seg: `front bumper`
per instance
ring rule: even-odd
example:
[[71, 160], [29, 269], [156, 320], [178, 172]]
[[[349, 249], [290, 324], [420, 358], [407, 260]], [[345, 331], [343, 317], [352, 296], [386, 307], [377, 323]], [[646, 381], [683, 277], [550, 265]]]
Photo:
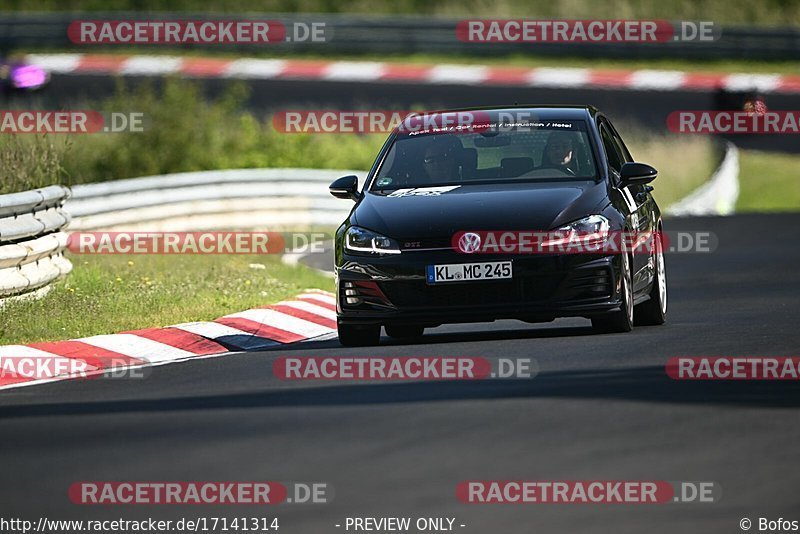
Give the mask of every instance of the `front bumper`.
[[[546, 322], [558, 317], [580, 316], [587, 317], [611, 312], [620, 309], [619, 282], [620, 256], [576, 255], [549, 255], [521, 256], [487, 255], [466, 257], [451, 251], [424, 252], [420, 251], [391, 256], [369, 257], [341, 254], [337, 260], [336, 272], [337, 292], [337, 309], [339, 321], [346, 324], [409, 323], [431, 326], [449, 323], [490, 321], [500, 319], [517, 319], [530, 322]], [[427, 265], [508, 260], [513, 262], [513, 277], [509, 279], [428, 285], [425, 275]]]

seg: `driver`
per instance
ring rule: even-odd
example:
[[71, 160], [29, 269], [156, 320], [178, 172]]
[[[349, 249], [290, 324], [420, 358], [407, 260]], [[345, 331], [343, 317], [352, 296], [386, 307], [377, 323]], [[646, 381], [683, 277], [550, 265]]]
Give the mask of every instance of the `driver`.
[[548, 138], [544, 151], [542, 164], [541, 168], [556, 169], [568, 175], [576, 175], [575, 166], [576, 162], [574, 137], [572, 133], [564, 131], [554, 131]]
[[463, 148], [460, 141], [456, 137], [452, 135], [436, 136], [427, 147], [423, 156], [423, 165], [425, 172], [432, 183], [445, 183], [461, 180], [461, 176], [459, 162], [459, 156]]

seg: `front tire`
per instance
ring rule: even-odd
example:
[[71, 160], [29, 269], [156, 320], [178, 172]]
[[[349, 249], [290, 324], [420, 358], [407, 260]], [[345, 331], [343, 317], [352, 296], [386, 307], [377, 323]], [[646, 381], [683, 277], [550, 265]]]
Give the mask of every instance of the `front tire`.
[[594, 330], [601, 333], [615, 333], [628, 332], [632, 330], [634, 321], [633, 312], [633, 300], [632, 279], [630, 261], [627, 254], [621, 254], [621, 272], [620, 287], [621, 301], [620, 310], [608, 314], [595, 317], [591, 319]]
[[337, 325], [338, 337], [341, 344], [346, 347], [354, 347], [379, 345], [381, 325], [362, 325], [342, 324], [340, 321]]
[[663, 247], [660, 241], [656, 245], [657, 250], [654, 255], [655, 273], [653, 284], [650, 294], [650, 298], [645, 302], [635, 307], [635, 325], [661, 325], [666, 321], [667, 303], [667, 290]]

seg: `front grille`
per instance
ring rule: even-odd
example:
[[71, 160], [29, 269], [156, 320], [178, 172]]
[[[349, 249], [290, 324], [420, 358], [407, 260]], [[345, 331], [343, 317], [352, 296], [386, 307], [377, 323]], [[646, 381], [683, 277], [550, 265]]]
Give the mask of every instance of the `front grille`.
[[555, 304], [566, 305], [577, 303], [608, 300], [613, 294], [613, 276], [610, 267], [576, 268], [561, 270], [553, 263], [543, 263], [537, 264], [516, 264], [514, 278], [510, 280], [503, 280], [429, 285], [423, 280], [407, 280], [381, 281], [376, 284], [391, 304], [399, 308], [429, 307], [473, 307], [489, 305], [517, 305]]
[[383, 282], [379, 283], [381, 290], [393, 304], [399, 307], [419, 307], [424, 306], [447, 307], [464, 307], [488, 305], [516, 304], [542, 302], [550, 298], [559, 284], [562, 275], [552, 274], [534, 278], [530, 277], [507, 280], [477, 282], [464, 284], [460, 283], [435, 285], [429, 285], [423, 280], [410, 280]]

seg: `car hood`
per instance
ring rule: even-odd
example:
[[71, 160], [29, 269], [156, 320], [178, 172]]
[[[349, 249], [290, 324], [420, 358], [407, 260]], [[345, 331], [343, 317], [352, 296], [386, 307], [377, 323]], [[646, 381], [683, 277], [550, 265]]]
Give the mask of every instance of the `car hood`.
[[470, 185], [422, 188], [382, 192], [366, 192], [353, 214], [355, 224], [393, 238], [403, 240], [449, 239], [455, 232], [470, 230], [549, 230], [591, 214], [607, 199], [606, 183], [591, 181], [564, 182]]

